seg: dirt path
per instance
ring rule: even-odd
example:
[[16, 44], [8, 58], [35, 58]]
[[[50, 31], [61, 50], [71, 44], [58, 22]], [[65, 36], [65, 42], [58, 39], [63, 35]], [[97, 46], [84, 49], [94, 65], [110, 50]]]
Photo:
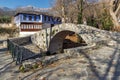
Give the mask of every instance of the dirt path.
[[35, 71], [32, 71], [24, 73], [19, 72], [18, 69], [19, 66], [14, 64], [16, 63], [12, 61], [11, 55], [7, 52], [5, 48], [0, 49], [0, 80], [44, 80], [43, 78], [45, 78], [45, 80], [116, 80], [120, 80], [120, 45], [119, 43], [115, 46], [109, 46], [107, 45], [101, 46], [95, 49], [92, 49], [88, 51], [85, 53], [80, 53], [80, 56], [74, 57], [72, 58], [62, 59], [51, 64], [42, 69], [39, 69]]

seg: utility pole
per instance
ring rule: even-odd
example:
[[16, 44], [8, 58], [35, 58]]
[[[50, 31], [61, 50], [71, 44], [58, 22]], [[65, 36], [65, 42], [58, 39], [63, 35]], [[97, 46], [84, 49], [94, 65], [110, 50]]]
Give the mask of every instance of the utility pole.
[[46, 27], [45, 31], [46, 37], [46, 45], [48, 51], [48, 40], [47, 35], [48, 37], [47, 29]]

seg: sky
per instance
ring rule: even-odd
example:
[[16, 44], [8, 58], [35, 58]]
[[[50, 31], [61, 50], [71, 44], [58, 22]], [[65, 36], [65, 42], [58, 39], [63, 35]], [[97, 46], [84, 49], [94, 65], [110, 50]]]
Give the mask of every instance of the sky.
[[51, 6], [51, 2], [49, 2], [53, 0], [0, 0], [0, 7], [6, 7], [14, 9], [15, 8], [25, 6], [31, 5], [32, 6], [43, 8], [50, 8]]

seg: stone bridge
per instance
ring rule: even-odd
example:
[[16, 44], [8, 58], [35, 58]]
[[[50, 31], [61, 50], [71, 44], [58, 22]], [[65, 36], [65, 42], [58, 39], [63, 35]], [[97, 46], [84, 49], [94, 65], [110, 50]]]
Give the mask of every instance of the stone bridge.
[[[5, 64], [5, 68], [1, 69], [1, 79], [15, 79], [15, 80], [19, 79], [24, 80], [36, 79], [41, 79], [41, 77], [45, 77], [47, 79], [59, 79], [61, 78], [70, 80], [71, 79], [75, 80], [79, 78], [80, 79], [84, 79], [93, 78], [90, 80], [98, 79], [100, 80], [113, 79], [117, 80], [119, 77], [119, 67], [120, 39], [120, 33], [114, 32], [103, 31], [89, 26], [83, 25], [66, 24], [62, 24], [52, 28], [52, 36], [50, 41], [49, 37], [50, 35], [49, 33], [50, 29], [43, 30], [39, 32], [34, 35], [23, 38], [12, 39], [8, 39], [8, 45], [9, 45], [8, 49], [12, 48], [10, 52], [16, 54], [13, 56], [16, 61], [17, 58], [20, 62], [27, 57], [32, 57], [36, 53], [40, 54], [44, 51], [45, 51], [49, 50], [52, 54], [61, 48], [63, 47], [58, 45], [63, 45], [63, 39], [64, 41], [66, 35], [75, 33], [79, 35], [88, 45], [84, 47], [78, 47], [74, 48], [64, 49], [64, 54], [59, 54], [47, 56], [44, 55], [39, 57], [40, 58], [26, 60], [26, 61], [22, 63], [23, 66], [28, 65], [28, 67], [37, 62], [39, 62], [42, 68], [37, 69], [32, 73], [27, 72], [27, 74], [23, 74], [19, 73], [16, 74], [15, 72], [18, 67], [10, 63], [10, 65], [5, 63], [1, 64]], [[6, 58], [2, 55], [1, 59], [3, 62], [8, 61], [8, 57]], [[100, 48], [95, 48], [100, 44], [100, 43], [106, 45], [101, 47], [98, 46]], [[10, 78], [6, 78], [6, 75], [11, 74], [9, 73], [13, 74]], [[4, 41], [0, 41], [1, 44]], [[46, 46], [46, 43], [50, 43], [49, 45], [47, 44]], [[108, 65], [112, 63], [115, 63], [111, 65]], [[79, 76], [81, 77], [75, 77], [77, 76], [75, 75]], [[24, 68], [27, 69], [27, 66]], [[92, 44], [96, 44], [96, 46], [94, 45]], [[38, 50], [35, 49], [39, 48], [38, 49]], [[18, 56], [19, 58], [16, 57]], [[55, 62], [57, 63], [52, 63]]]
[[[66, 24], [61, 24], [54, 27], [43, 30], [39, 32], [34, 35], [31, 36], [32, 43], [38, 46], [39, 47], [41, 52], [44, 51], [49, 51], [51, 53], [55, 53], [55, 52], [60, 50], [63, 49], [63, 42], [66, 36], [74, 33], [80, 36], [87, 44], [89, 46], [93, 45], [93, 44], [101, 41], [102, 42], [106, 41], [108, 42], [110, 40], [111, 36], [109, 34], [111, 33], [103, 30], [101, 30], [85, 25], [77, 25], [69, 23]], [[50, 33], [51, 30], [51, 35]]]
[[[78, 25], [67, 23], [68, 24], [64, 24], [58, 25], [54, 27], [45, 29], [40, 31], [33, 35], [26, 37], [21, 38], [9, 39], [7, 40], [8, 44], [8, 49], [12, 54], [13, 60], [16, 60], [16, 64], [17, 62], [18, 64], [27, 59], [38, 57], [44, 57], [45, 55], [57, 53], [65, 53], [61, 56], [59, 56], [55, 55], [60, 59], [63, 58], [64, 55], [67, 56], [79, 55], [80, 53], [80, 51], [93, 48], [100, 44], [100, 45], [103, 44], [109, 45], [108, 43], [112, 44], [112, 45], [116, 42], [111, 42], [114, 40], [120, 40], [115, 36], [120, 36], [120, 35], [117, 35], [117, 33], [110, 32], [102, 30], [97, 29], [86, 25]], [[75, 35], [75, 38], [73, 37], [70, 38], [71, 35]], [[77, 43], [76, 41], [72, 41], [73, 38], [77, 40]], [[80, 44], [83, 43], [82, 45]], [[49, 61], [48, 59], [47, 62]], [[85, 42], [85, 46], [84, 44]], [[67, 47], [66, 45], [67, 43]], [[46, 52], [47, 50], [47, 54]]]

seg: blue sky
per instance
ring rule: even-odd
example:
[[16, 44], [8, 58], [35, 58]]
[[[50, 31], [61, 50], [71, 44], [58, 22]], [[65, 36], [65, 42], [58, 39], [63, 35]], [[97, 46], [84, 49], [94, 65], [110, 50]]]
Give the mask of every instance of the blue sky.
[[47, 8], [51, 7], [51, 2], [49, 2], [53, 0], [0, 0], [0, 7], [5, 7], [14, 8], [18, 7], [31, 5], [37, 7], [43, 8]]

